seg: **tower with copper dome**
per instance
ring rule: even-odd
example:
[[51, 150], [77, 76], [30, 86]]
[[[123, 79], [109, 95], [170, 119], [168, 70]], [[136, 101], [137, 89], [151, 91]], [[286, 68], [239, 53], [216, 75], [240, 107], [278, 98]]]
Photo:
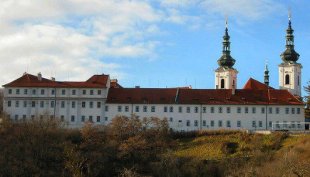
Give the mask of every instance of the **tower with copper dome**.
[[234, 68], [233, 67], [235, 63], [235, 59], [230, 55], [230, 37], [228, 33], [228, 28], [227, 21], [226, 19], [226, 24], [225, 33], [223, 37], [223, 46], [222, 55], [217, 61], [219, 66], [215, 71], [215, 88], [218, 89], [233, 89], [237, 88], [237, 77], [238, 71]]
[[294, 31], [292, 28], [291, 20], [291, 16], [289, 13], [289, 18], [288, 27], [286, 31], [286, 48], [284, 52], [280, 55], [282, 60], [282, 62], [279, 66], [279, 85], [280, 89], [285, 89], [287, 90], [294, 95], [299, 96], [301, 96], [301, 72], [302, 66], [301, 64], [297, 62], [299, 58], [299, 54], [295, 51], [294, 46], [294, 37], [293, 33]]

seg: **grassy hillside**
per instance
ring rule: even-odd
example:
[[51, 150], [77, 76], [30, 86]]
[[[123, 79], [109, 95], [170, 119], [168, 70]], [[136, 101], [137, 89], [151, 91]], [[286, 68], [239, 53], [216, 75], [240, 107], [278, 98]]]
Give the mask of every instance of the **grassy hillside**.
[[310, 135], [288, 135], [280, 133], [274, 133], [269, 135], [249, 134], [238, 132], [229, 134], [221, 134], [182, 139], [178, 139], [178, 146], [173, 153], [178, 157], [183, 158], [192, 158], [204, 161], [206, 166], [212, 166], [217, 170], [222, 172], [220, 176], [259, 176], [263, 177], [268, 176], [310, 176]]

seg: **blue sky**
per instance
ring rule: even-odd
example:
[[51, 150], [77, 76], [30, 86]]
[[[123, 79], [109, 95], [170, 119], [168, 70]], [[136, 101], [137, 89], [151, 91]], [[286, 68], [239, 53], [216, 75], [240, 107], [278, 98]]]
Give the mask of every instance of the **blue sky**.
[[91, 0], [87, 1], [79, 0], [24, 0], [16, 1], [4, 0], [0, 7], [0, 59], [3, 64], [0, 68], [0, 84], [2, 85], [22, 75], [25, 71], [34, 74], [41, 72], [46, 77], [54, 77], [58, 80], [85, 80], [93, 74], [104, 73], [118, 79], [121, 85], [128, 87], [138, 85], [142, 87], [170, 87], [190, 85], [194, 88], [214, 88], [214, 71], [217, 67], [217, 60], [221, 55], [222, 41], [225, 25], [225, 16], [228, 16], [229, 32], [231, 39], [231, 54], [236, 60], [235, 68], [239, 71], [238, 78], [238, 88], [241, 88], [250, 77], [262, 81], [263, 77], [264, 63], [268, 60], [271, 86], [278, 88], [278, 65], [281, 61], [280, 56], [285, 47], [285, 32], [288, 22], [288, 8], [292, 13], [292, 22], [295, 38], [295, 49], [300, 55], [299, 62], [303, 65], [302, 82], [304, 86], [310, 79], [310, 54], [309, 50], [310, 38], [310, 15], [307, 7], [310, 7], [310, 1], [304, 0], [286, 0], [282, 1], [270, 0], [187, 0], [133, 0], [129, 1], [121, 0]]

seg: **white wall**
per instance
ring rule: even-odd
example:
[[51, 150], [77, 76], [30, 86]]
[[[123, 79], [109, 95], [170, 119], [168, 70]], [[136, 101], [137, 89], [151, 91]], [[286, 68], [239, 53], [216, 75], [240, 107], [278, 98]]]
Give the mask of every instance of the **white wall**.
[[[294, 95], [302, 96], [301, 95], [301, 70], [302, 66], [299, 64], [280, 64], [279, 67], [279, 83], [280, 89], [286, 89]], [[289, 84], [285, 84], [285, 76], [288, 74], [290, 78], [290, 82]], [[299, 82], [298, 80], [299, 77]]]
[[[270, 122], [274, 123], [287, 121], [288, 122], [304, 122], [304, 117], [303, 106], [294, 106], [290, 105], [286, 106], [281, 106], [273, 105], [275, 106], [257, 105], [224, 105], [226, 106], [218, 105], [168, 105], [124, 104], [107, 104], [109, 109], [106, 115], [109, 121], [114, 117], [118, 115], [122, 115], [129, 116], [133, 113], [140, 117], [152, 117], [167, 118], [169, 122], [170, 127], [178, 131], [204, 130], [231, 129], [265, 130], [267, 125], [267, 129], [272, 129]], [[148, 112], [143, 112], [143, 106], [148, 106]], [[152, 106], [156, 106], [156, 112], [150, 112]], [[135, 106], [140, 106], [140, 111], [138, 112], [135, 111]], [[289, 114], [284, 113], [286, 108], [290, 109], [289, 110]], [[241, 109], [241, 113], [237, 113], [238, 107], [242, 108]], [[292, 107], [296, 111], [293, 115], [291, 111]], [[121, 112], [118, 111], [118, 106], [121, 106], [122, 108]], [[179, 107], [182, 107], [182, 113], [178, 112]], [[240, 121], [241, 123], [240, 127], [237, 126], [237, 121]], [[256, 113], [252, 113], [253, 106], [256, 110]], [[128, 106], [128, 112], [125, 112], [125, 106]], [[191, 108], [190, 109], [190, 113], [187, 113], [187, 107]], [[219, 121], [222, 121], [222, 127], [219, 126]], [[230, 127], [227, 127], [227, 122], [230, 121]], [[199, 108], [198, 109], [198, 113], [195, 112], [195, 107]], [[206, 113], [203, 112], [203, 107], [207, 108], [206, 109]], [[297, 113], [297, 108], [301, 109], [298, 115]], [[263, 114], [261, 111], [262, 108], [266, 110]], [[164, 107], [167, 107], [167, 112], [164, 112]], [[170, 107], [173, 107], [173, 112], [170, 112]], [[227, 113], [227, 108], [230, 108], [230, 113]], [[272, 108], [272, 113], [269, 113], [269, 108]], [[276, 113], [276, 108], [279, 108], [279, 113]], [[187, 127], [187, 121], [190, 121], [190, 125]], [[214, 121], [214, 126], [211, 126], [211, 121]], [[255, 121], [256, 126], [253, 127], [253, 121]], [[214, 113], [211, 113], [212, 106], [214, 110]], [[222, 113], [219, 113], [220, 106], [222, 110]], [[248, 113], [245, 113], [246, 108], [248, 108]], [[196, 127], [195, 124], [196, 120], [198, 123]], [[207, 124], [203, 125], [204, 120]], [[133, 107], [133, 112], [131, 111]], [[172, 121], [170, 120], [172, 117]]]

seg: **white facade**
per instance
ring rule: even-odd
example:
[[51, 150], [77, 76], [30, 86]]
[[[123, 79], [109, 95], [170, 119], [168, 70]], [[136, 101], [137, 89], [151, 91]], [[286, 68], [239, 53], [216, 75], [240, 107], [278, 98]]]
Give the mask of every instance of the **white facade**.
[[34, 88], [30, 87], [26, 88], [18, 87], [12, 87], [8, 88], [5, 88], [4, 95], [4, 112], [12, 119], [16, 121], [29, 119], [37, 117], [44, 118], [58, 118], [65, 122], [70, 127], [82, 127], [84, 122], [91, 121], [95, 123], [103, 123], [105, 115], [104, 108], [107, 97], [108, 89], [104, 88]]
[[301, 73], [302, 65], [298, 63], [283, 63], [279, 65], [279, 85], [280, 89], [285, 89], [287, 90], [294, 95], [301, 96]]
[[236, 69], [230, 68], [224, 69], [226, 68], [221, 67], [215, 71], [215, 89], [236, 89], [237, 87], [237, 77], [238, 71]]
[[304, 122], [304, 111], [303, 106], [299, 105], [294, 106], [292, 105], [217, 105], [190, 105], [168, 104], [106, 104], [106, 115], [105, 120], [108, 120], [108, 124], [114, 116], [131, 116], [133, 113], [141, 118], [146, 117], [152, 117], [167, 118], [170, 126], [173, 130], [180, 131], [209, 130], [217, 130], [221, 129], [232, 130], [272, 130], [272, 124], [279, 123], [292, 123], [291, 127], [281, 127], [293, 130], [301, 130], [305, 128], [299, 123]]

